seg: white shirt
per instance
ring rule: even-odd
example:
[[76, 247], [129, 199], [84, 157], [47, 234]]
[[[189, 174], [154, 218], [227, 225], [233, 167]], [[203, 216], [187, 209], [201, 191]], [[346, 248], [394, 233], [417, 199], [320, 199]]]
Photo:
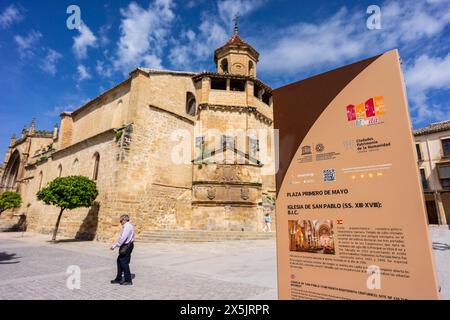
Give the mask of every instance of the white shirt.
[[121, 234], [118, 241], [114, 246], [113, 244], [113, 248], [120, 247], [123, 243], [127, 244], [134, 241], [134, 229], [133, 225], [129, 222], [126, 222], [126, 223], [122, 225], [122, 229]]

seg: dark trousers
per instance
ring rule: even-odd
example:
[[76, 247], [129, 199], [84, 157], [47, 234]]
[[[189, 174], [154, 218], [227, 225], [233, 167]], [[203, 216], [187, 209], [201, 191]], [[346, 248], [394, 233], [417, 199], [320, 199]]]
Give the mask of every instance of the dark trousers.
[[[127, 251], [123, 254], [119, 254], [118, 258], [117, 259], [117, 273], [116, 280], [121, 282], [122, 278], [122, 273], [124, 276], [124, 281], [129, 282], [131, 282], [131, 274], [129, 264], [130, 264], [131, 256], [134, 246], [133, 242], [131, 242], [128, 246], [128, 247]], [[121, 249], [123, 246], [122, 244]]]

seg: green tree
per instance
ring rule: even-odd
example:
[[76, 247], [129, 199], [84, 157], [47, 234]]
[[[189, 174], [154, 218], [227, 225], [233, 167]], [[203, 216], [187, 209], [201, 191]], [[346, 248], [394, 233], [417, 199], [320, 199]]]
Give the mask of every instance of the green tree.
[[95, 182], [84, 176], [69, 176], [67, 177], [59, 177], [50, 182], [46, 187], [40, 190], [37, 194], [37, 198], [48, 205], [53, 205], [59, 207], [60, 211], [58, 216], [53, 234], [52, 240], [55, 241], [60, 222], [61, 217], [65, 209], [71, 210], [82, 207], [90, 207], [95, 204], [94, 200], [97, 198], [98, 192]]
[[9, 209], [18, 208], [21, 206], [22, 200], [20, 194], [16, 192], [6, 191], [0, 195], [0, 214], [4, 211]]

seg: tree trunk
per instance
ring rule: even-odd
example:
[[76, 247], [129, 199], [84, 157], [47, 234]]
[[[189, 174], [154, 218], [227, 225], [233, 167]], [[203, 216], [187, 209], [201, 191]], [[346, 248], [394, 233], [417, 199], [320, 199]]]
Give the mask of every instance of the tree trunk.
[[53, 232], [52, 241], [55, 241], [56, 239], [56, 237], [59, 226], [63, 211], [64, 211], [64, 208], [61, 208], [59, 215], [57, 219], [57, 221]]

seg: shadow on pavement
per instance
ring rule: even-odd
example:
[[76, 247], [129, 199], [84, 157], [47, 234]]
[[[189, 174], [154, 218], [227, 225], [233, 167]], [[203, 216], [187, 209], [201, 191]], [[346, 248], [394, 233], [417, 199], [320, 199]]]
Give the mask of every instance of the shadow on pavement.
[[441, 251], [450, 250], [450, 245], [443, 243], [437, 242], [433, 242], [433, 247], [432, 245], [433, 250], [437, 250]]
[[59, 243], [63, 243], [80, 242], [92, 242], [92, 240], [82, 239], [60, 239], [62, 240], [58, 240], [52, 241], [54, 240], [48, 240], [47, 243], [57, 244]]
[[4, 261], [8, 261], [20, 258], [21, 257], [17, 257], [15, 253], [12, 253], [10, 254], [6, 252], [0, 252], [0, 264], [13, 264], [20, 263], [20, 261], [16, 261], [6, 262]]

